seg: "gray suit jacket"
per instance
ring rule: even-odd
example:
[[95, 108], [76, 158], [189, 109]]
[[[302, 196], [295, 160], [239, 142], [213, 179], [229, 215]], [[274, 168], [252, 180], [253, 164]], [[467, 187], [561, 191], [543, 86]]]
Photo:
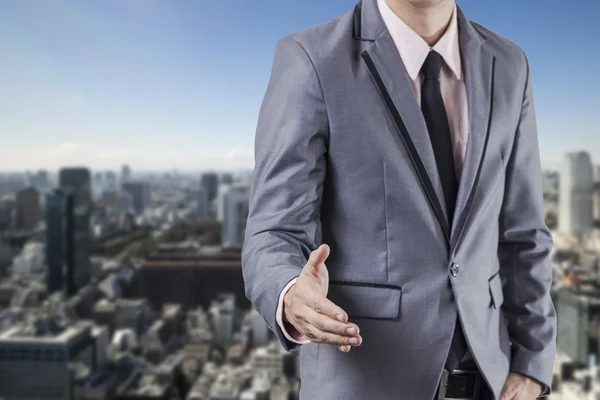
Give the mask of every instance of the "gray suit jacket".
[[[458, 7], [459, 32], [470, 118], [469, 137], [453, 223], [447, 220], [438, 172], [422, 113], [396, 47], [380, 16], [375, 0], [361, 0], [354, 9], [333, 20], [283, 37], [277, 44], [271, 76], [261, 108], [255, 139], [255, 161], [242, 261], [246, 294], [287, 350], [300, 349], [301, 399], [432, 399], [443, 369], [458, 312], [471, 353], [498, 398], [509, 370], [520, 371], [550, 386], [555, 354], [556, 314], [549, 294], [552, 278], [549, 254], [553, 241], [544, 220], [539, 151], [528, 59], [516, 44], [467, 19]], [[364, 343], [345, 354], [332, 345], [312, 343], [300, 345], [287, 341], [275, 321], [278, 293], [302, 269], [311, 251], [324, 242], [332, 248], [326, 264], [330, 275], [329, 298], [344, 309], [361, 330]]]

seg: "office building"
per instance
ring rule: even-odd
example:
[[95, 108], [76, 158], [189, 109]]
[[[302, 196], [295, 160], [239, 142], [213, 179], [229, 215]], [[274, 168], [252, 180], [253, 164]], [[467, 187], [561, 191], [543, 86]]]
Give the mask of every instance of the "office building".
[[[164, 305], [170, 303], [180, 304], [186, 310], [200, 306], [207, 308], [220, 293], [236, 293], [237, 308], [249, 308], [250, 304], [244, 293], [244, 284], [241, 269], [241, 263], [240, 248], [234, 248], [224, 249], [219, 246], [204, 246], [197, 251], [184, 250], [180, 251], [164, 251], [159, 247], [156, 253], [148, 256], [136, 270], [136, 276], [132, 296], [148, 299], [154, 309], [160, 309]], [[180, 282], [187, 282], [183, 286]]]
[[594, 218], [596, 221], [600, 221], [600, 165], [596, 165], [594, 168], [594, 193], [593, 197], [594, 209]]
[[108, 355], [107, 357], [108, 350], [110, 333], [108, 327], [104, 326], [94, 326], [92, 329], [91, 334], [95, 348], [94, 368], [101, 368], [108, 364]]
[[134, 209], [136, 213], [142, 213], [150, 204], [150, 187], [148, 182], [138, 181], [133, 181], [129, 180], [131, 181], [124, 182], [122, 186], [124, 192], [129, 194], [131, 196], [133, 209]]
[[209, 398], [212, 400], [238, 400], [241, 392], [241, 386], [243, 381], [239, 375], [239, 372], [232, 368], [222, 368], [212, 385]]
[[[67, 287], [68, 295], [72, 295], [78, 289], [88, 283], [91, 278], [91, 265], [89, 256], [92, 236], [90, 221], [92, 206], [90, 171], [86, 168], [62, 168], [59, 173], [59, 185], [63, 192], [71, 196], [72, 206], [72, 212], [68, 212], [67, 225], [67, 230], [72, 229], [73, 238], [72, 251], [66, 252], [74, 258], [71, 264], [67, 259]], [[69, 278], [73, 279], [73, 286], [69, 286]], [[70, 266], [74, 271], [68, 270]]]
[[222, 222], [224, 218], [225, 211], [225, 207], [226, 195], [231, 187], [231, 184], [225, 184], [223, 183], [218, 185], [217, 196], [215, 200], [216, 206], [216, 212], [217, 220]]
[[225, 184], [229, 185], [233, 184], [233, 175], [230, 173], [222, 173], [220, 176], [219, 184]]
[[0, 198], [0, 232], [10, 230], [14, 227], [15, 219], [15, 209], [16, 209], [14, 196], [7, 195]]
[[283, 375], [285, 351], [274, 341], [265, 346], [256, 348], [253, 354], [251, 362], [254, 371], [266, 371], [273, 377], [279, 376]]
[[224, 212], [222, 224], [222, 237], [223, 245], [228, 246], [243, 246], [246, 223], [248, 215], [249, 201], [249, 186], [246, 184], [234, 184], [224, 196]]
[[115, 210], [117, 209], [118, 198], [119, 192], [116, 190], [112, 189], [109, 189], [102, 191], [99, 198], [99, 203], [103, 206], [107, 208]]
[[94, 187], [97, 183], [97, 185], [101, 186], [103, 181], [104, 177], [103, 173], [100, 171], [96, 171], [94, 174]]
[[14, 257], [12, 265], [12, 275], [16, 278], [31, 278], [35, 275], [43, 274], [45, 263], [44, 258], [44, 244], [37, 242], [28, 242], [23, 248], [20, 254]]
[[558, 326], [557, 333], [557, 349], [575, 362], [585, 364], [591, 354], [598, 354], [598, 330], [600, 326], [600, 289], [591, 285], [585, 284], [578, 287], [563, 287], [553, 294], [554, 302], [556, 306]]
[[[60, 190], [56, 190], [46, 195], [45, 200], [45, 209], [46, 237], [45, 254], [47, 270], [46, 278], [47, 292], [51, 293], [64, 290], [66, 286], [67, 277], [66, 272], [71, 272], [70, 285], [74, 286], [74, 281], [72, 275], [74, 272], [74, 238], [72, 226], [68, 221], [72, 221], [73, 217], [73, 207], [72, 198], [67, 194]], [[75, 291], [73, 286], [70, 291]]]
[[93, 369], [96, 350], [91, 323], [80, 322], [60, 332], [46, 332], [39, 336], [29, 336], [21, 326], [14, 326], [0, 333], [0, 398], [7, 399], [29, 399], [68, 400], [73, 399], [73, 391], [75, 374], [73, 369], [80, 365], [86, 368]]
[[123, 183], [129, 181], [131, 178], [131, 170], [129, 166], [127, 165], [123, 165], [121, 169], [121, 182]]
[[217, 343], [224, 347], [229, 347], [232, 343], [234, 327], [235, 311], [235, 296], [231, 294], [221, 294], [213, 303], [209, 309], [209, 313], [212, 318], [215, 338]]
[[219, 181], [218, 174], [213, 172], [206, 172], [201, 175], [201, 180], [200, 184], [202, 189], [204, 189], [207, 194], [208, 200], [209, 203], [213, 201], [217, 194], [217, 189]]
[[104, 172], [104, 179], [105, 187], [108, 189], [116, 189], [117, 187], [117, 176], [115, 172], [110, 170]]
[[200, 188], [197, 193], [197, 213], [199, 218], [203, 218], [209, 216], [209, 205], [207, 193], [204, 189]]
[[542, 174], [543, 191], [544, 195], [544, 200], [552, 202], [556, 202], [558, 200], [559, 190], [559, 181], [560, 183], [559, 175], [557, 172], [545, 170]]
[[15, 199], [16, 211], [16, 229], [30, 230], [35, 228], [41, 220], [42, 216], [38, 190], [33, 187], [28, 187], [17, 191]]
[[593, 224], [593, 170], [591, 160], [589, 154], [583, 150], [579, 152], [567, 153], [564, 158], [560, 178], [559, 219], [558, 223], [560, 231], [574, 236], [580, 238], [592, 230]]
[[250, 311], [250, 318], [252, 330], [252, 340], [254, 346], [262, 346], [267, 344], [271, 338], [271, 332], [268, 327], [268, 326], [262, 317], [253, 307]]
[[13, 248], [6, 243], [0, 240], [0, 275], [5, 275], [9, 266], [10, 266], [14, 257], [15, 252]]
[[40, 170], [35, 173], [30, 175], [29, 178], [28, 184], [33, 187], [41, 191], [48, 189], [50, 185], [48, 172], [45, 170]]
[[115, 329], [131, 329], [136, 335], [137, 338], [146, 330], [149, 324], [150, 307], [148, 301], [145, 299], [119, 299], [116, 304], [115, 317]]

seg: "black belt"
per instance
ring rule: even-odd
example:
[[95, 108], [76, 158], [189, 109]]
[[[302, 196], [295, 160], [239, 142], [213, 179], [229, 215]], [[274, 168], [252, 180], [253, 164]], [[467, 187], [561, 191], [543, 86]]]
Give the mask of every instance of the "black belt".
[[482, 389], [485, 384], [479, 370], [475, 369], [464, 370], [456, 369], [450, 374], [448, 370], [444, 369], [438, 387], [436, 399], [439, 400], [449, 399], [466, 400], [479, 400], [483, 391]]

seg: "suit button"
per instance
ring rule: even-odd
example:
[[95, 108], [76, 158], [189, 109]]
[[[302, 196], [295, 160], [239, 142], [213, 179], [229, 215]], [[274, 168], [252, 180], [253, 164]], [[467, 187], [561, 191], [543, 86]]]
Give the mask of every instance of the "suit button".
[[453, 262], [450, 268], [450, 271], [452, 275], [452, 276], [456, 277], [457, 276], [459, 272], [459, 268], [458, 264], [454, 263]]

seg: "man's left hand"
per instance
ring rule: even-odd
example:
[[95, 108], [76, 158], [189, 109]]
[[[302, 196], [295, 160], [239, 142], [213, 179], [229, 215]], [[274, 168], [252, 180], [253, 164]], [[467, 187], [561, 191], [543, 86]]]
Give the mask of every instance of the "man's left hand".
[[510, 372], [506, 380], [501, 393], [500, 400], [534, 400], [542, 393], [543, 387], [539, 382], [528, 376], [515, 372]]

